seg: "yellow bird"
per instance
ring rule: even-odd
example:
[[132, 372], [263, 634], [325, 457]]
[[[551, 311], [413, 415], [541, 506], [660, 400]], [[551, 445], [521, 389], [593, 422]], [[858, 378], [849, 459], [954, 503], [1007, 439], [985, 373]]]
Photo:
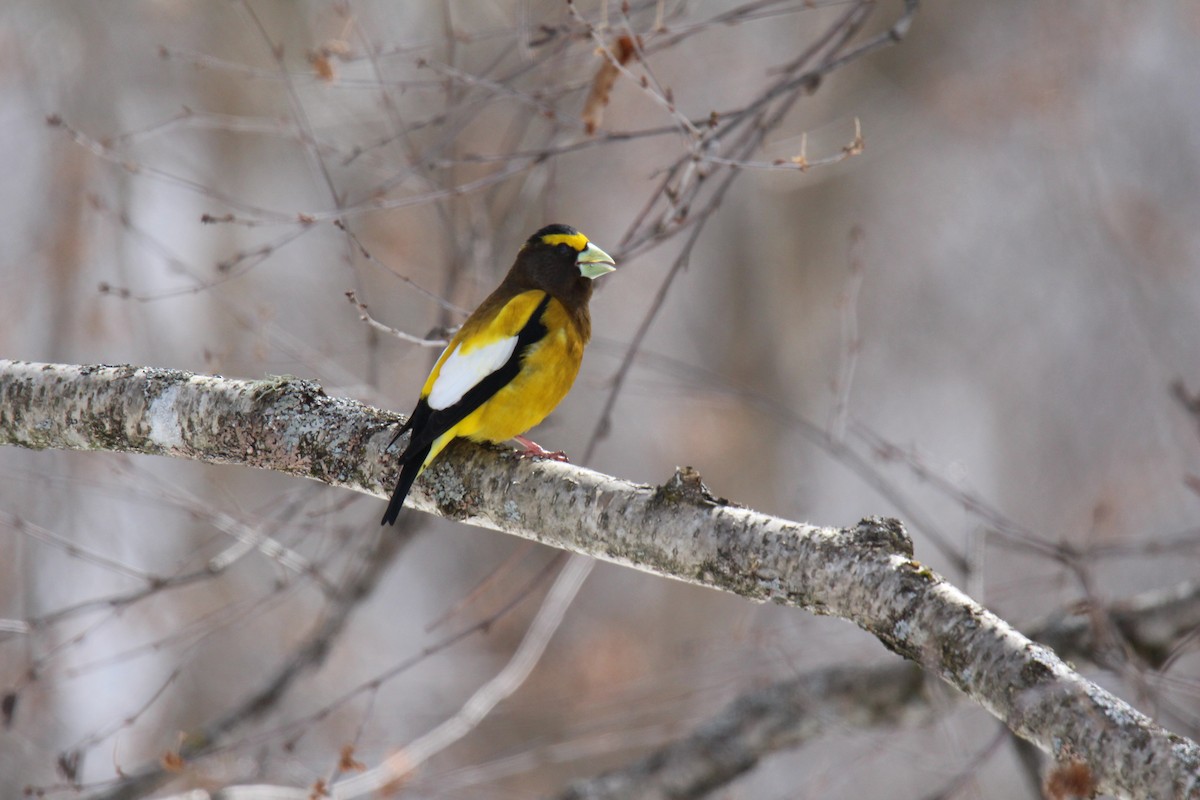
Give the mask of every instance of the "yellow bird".
[[572, 227], [556, 224], [544, 227], [527, 240], [503, 281], [464, 322], [436, 363], [424, 385], [414, 411], [389, 445], [406, 432], [412, 432], [400, 459], [402, 470], [381, 524], [393, 524], [415, 479], [454, 438], [498, 442], [515, 438], [525, 446], [522, 455], [562, 458], [562, 453], [549, 453], [521, 435], [542, 421], [567, 394], [578, 372], [592, 328], [588, 307], [595, 278], [615, 270], [613, 259]]

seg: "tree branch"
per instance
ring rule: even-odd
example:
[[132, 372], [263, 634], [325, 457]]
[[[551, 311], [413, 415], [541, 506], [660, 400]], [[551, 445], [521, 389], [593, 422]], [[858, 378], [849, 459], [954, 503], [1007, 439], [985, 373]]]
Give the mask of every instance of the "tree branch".
[[[933, 718], [938, 710], [925, 686], [926, 676], [916, 663], [892, 661], [872, 666], [841, 666], [811, 671], [745, 693], [687, 735], [651, 751], [627, 765], [574, 783], [559, 795], [559, 800], [656, 800], [704, 797], [753, 769], [765, 757], [780, 750], [797, 748], [825, 733], [832, 724], [841, 730], [923, 724]], [[1104, 610], [1134, 653], [1152, 655], [1158, 665], [1179, 641], [1200, 627], [1200, 582], [1193, 581], [1163, 590], [1149, 592]], [[1096, 661], [1105, 646], [1095, 636], [1095, 610], [1089, 609], [1064, 616], [1059, 614], [1031, 627], [1029, 637], [1050, 646], [1066, 658]]]
[[[681, 470], [665, 485], [651, 488], [557, 462], [531, 463], [505, 456], [500, 448], [457, 445], [428, 472], [411, 495], [417, 508], [683, 581], [728, 591], [759, 602], [772, 601], [850, 620], [879, 639], [889, 649], [917, 663], [970, 696], [1017, 733], [1063, 761], [1085, 761], [1102, 791], [1146, 799], [1200, 796], [1200, 746], [1168, 732], [1119, 699], [1078, 675], [1048, 648], [1035, 644], [913, 558], [910, 539], [896, 520], [866, 519], [847, 529], [821, 528], [764, 515], [711, 496], [692, 470]], [[382, 452], [399, 417], [348, 400], [327, 397], [315, 383], [291, 378], [242, 381], [153, 368], [59, 365], [0, 361], [0, 443], [36, 448], [127, 451], [273, 469], [384, 497], [391, 486], [396, 461]]]

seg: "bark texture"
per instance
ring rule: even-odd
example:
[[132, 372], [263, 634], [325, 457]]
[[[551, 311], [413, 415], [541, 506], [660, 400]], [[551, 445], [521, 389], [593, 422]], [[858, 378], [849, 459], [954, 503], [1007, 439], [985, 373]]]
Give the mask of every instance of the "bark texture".
[[[419, 480], [409, 500], [417, 508], [661, 575], [735, 593], [752, 600], [790, 605], [847, 619], [876, 636], [887, 648], [923, 666], [978, 702], [1018, 734], [1063, 761], [1085, 761], [1101, 790], [1126, 797], [1200, 798], [1200, 747], [1168, 732], [1129, 705], [1077, 674], [1048, 648], [1031, 641], [913, 558], [911, 542], [898, 520], [870, 518], [845, 528], [822, 528], [768, 516], [711, 496], [693, 470], [681, 469], [662, 487], [630, 483], [564, 463], [519, 461], [498, 448], [458, 444]], [[395, 478], [394, 460], [382, 453], [400, 417], [347, 400], [327, 397], [315, 383], [291, 378], [245, 381], [133, 366], [82, 366], [0, 361], [0, 442], [24, 447], [127, 451], [273, 469], [386, 497]]]

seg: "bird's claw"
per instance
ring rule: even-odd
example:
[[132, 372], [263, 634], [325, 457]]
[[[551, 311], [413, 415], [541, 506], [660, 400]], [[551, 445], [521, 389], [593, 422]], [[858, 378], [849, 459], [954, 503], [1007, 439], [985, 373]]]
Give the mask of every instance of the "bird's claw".
[[569, 463], [567, 455], [562, 451], [549, 451], [543, 448], [535, 442], [524, 437], [516, 437], [516, 440], [522, 445], [524, 449], [517, 451], [517, 458], [531, 458], [548, 460], [552, 460], [560, 462]]

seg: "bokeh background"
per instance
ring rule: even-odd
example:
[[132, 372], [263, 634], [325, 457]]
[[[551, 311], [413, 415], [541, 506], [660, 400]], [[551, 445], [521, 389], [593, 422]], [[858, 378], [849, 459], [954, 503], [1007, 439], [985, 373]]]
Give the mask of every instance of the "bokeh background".
[[[908, 521], [919, 556], [1019, 628], [1087, 601], [1108, 603], [1200, 575], [1199, 425], [1171, 388], [1200, 389], [1200, 3], [922, 2], [902, 43], [854, 58], [797, 101], [749, 163], [707, 167], [737, 177], [705, 224], [685, 268], [670, 276], [690, 229], [632, 241], [666, 169], [691, 147], [677, 121], [742, 108], [851, 8], [843, 2], [642, 2], [623, 16], [617, 4], [542, 2], [40, 2], [0, 8], [0, 354], [37, 361], [150, 365], [242, 377], [288, 374], [320, 381], [327, 391], [407, 412], [437, 351], [372, 329], [344, 294], [352, 290], [378, 322], [434, 340], [499, 281], [521, 241], [546, 222], [570, 222], [622, 261], [592, 301], [595, 337], [574, 392], [534, 436], [600, 471], [654, 484], [691, 464], [716, 494], [770, 513], [837, 527], [877, 513]], [[232, 710], [294, 657], [374, 539], [383, 501], [254, 471], [108, 454], [8, 450], [0, 458], [0, 688], [15, 700], [0, 736], [0, 796], [100, 787], [177, 747], [180, 735]], [[405, 789], [418, 797], [524, 797], [551, 794], [690, 731], [743, 691], [816, 668], [894, 658], [854, 626], [602, 566], [592, 576], [529, 682], [470, 735], [430, 762]], [[407, 538], [327, 651], [264, 715], [236, 729], [219, 756], [179, 769], [176, 788], [260, 781], [306, 786], [335, 769], [344, 746], [369, 765], [441, 722], [506, 662], [545, 592], [550, 550], [411, 513]], [[991, 716], [943, 691], [937, 720], [914, 728], [844, 731], [773, 758], [716, 794], [723, 797], [1034, 797], [1037, 790]], [[1162, 671], [1125, 663], [1085, 671], [1181, 735], [1200, 736], [1200, 653], [1185, 640]], [[596, 133], [583, 130], [585, 98], [602, 63], [586, 22], [605, 40], [634, 32], [646, 50], [618, 76]], [[608, 433], [595, 434], [629, 345], [644, 324], [649, 330], [616, 394]], [[902, 3], [880, 2], [853, 40], [864, 42], [902, 17]], [[251, 535], [270, 535], [297, 560], [237, 544]], [[492, 623], [458, 644], [424, 654], [480, 619]], [[813, 167], [772, 166], [803, 153]], [[232, 561], [217, 574], [203, 574], [214, 556]], [[849, 156], [858, 122], [865, 146]]]

